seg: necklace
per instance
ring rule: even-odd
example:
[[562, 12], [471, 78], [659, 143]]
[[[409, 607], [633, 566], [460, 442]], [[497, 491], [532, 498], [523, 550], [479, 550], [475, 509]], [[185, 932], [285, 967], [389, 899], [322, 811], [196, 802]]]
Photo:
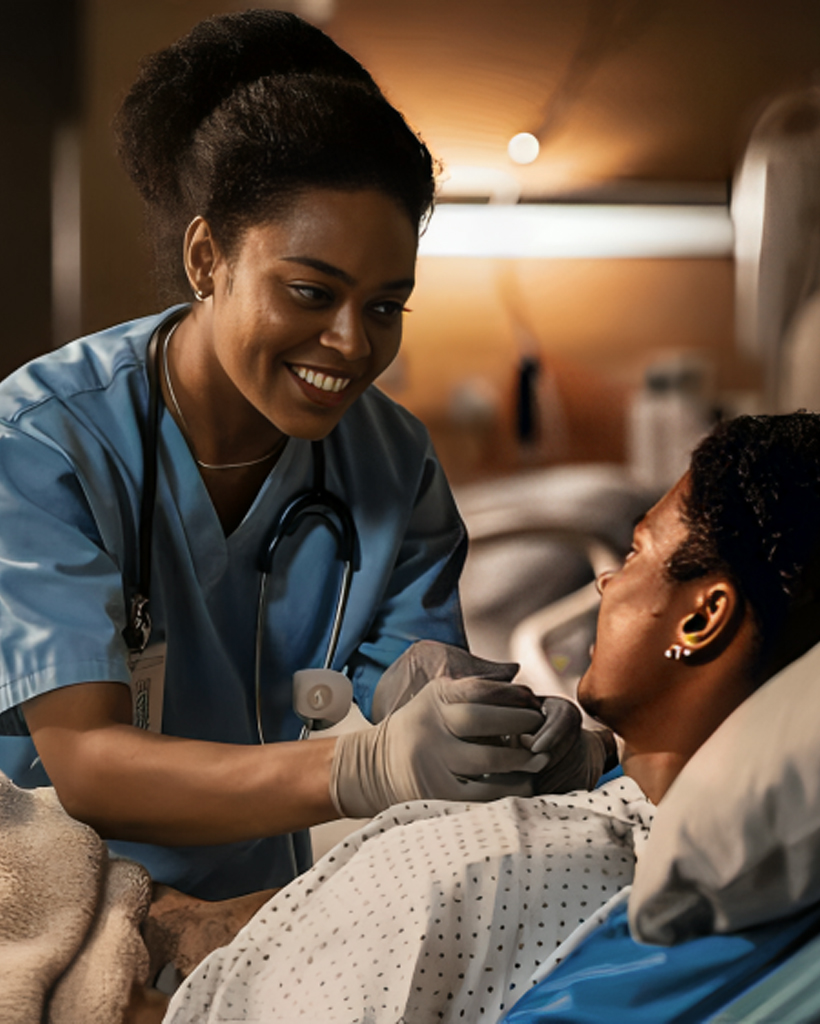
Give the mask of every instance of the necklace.
[[252, 460], [234, 463], [222, 464], [211, 464], [200, 460], [194, 452], [191, 437], [191, 433], [176, 397], [169, 370], [168, 357], [168, 348], [172, 337], [181, 320], [175, 323], [166, 336], [162, 352], [163, 375], [172, 404], [187, 440], [196, 464], [200, 467], [207, 470], [232, 470], [251, 467], [267, 461], [280, 453], [284, 445], [286, 438], [265, 455]]

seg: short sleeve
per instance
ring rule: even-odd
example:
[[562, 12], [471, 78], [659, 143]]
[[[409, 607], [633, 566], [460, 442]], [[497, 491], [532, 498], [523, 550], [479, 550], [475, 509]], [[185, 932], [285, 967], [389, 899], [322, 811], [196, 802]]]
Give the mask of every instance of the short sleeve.
[[121, 636], [125, 616], [122, 577], [116, 561], [104, 548], [79, 479], [67, 457], [55, 447], [5, 424], [0, 432], [0, 712], [39, 694], [72, 683], [91, 681], [128, 681], [127, 652]]

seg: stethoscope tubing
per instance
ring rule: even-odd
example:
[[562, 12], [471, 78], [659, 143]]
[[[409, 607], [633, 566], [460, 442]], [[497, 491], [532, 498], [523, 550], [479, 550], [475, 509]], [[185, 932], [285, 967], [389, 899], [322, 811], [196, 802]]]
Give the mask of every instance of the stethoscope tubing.
[[[322, 442], [312, 442], [314, 461], [314, 487], [291, 500], [278, 517], [261, 563], [255, 646], [254, 685], [257, 732], [260, 744], [266, 743], [262, 722], [261, 670], [264, 630], [264, 621], [267, 605], [267, 591], [272, 572], [274, 557], [285, 536], [294, 533], [300, 522], [311, 516], [320, 518], [336, 540], [338, 556], [343, 568], [327, 649], [322, 667], [330, 669], [337, 649], [351, 588], [357, 538], [355, 524], [348, 508], [338, 497], [325, 490], [319, 476], [324, 476], [323, 453], [318, 452]], [[307, 724], [303, 729], [300, 738], [305, 738], [311, 729]], [[332, 516], [338, 520], [338, 527]]]
[[[336, 653], [350, 593], [358, 540], [356, 526], [349, 508], [343, 501], [324, 487], [325, 465], [324, 447], [321, 441], [312, 441], [311, 446], [313, 465], [313, 486], [290, 500], [278, 515], [260, 561], [260, 578], [254, 650], [254, 689], [257, 731], [260, 744], [266, 743], [262, 721], [261, 670], [267, 594], [275, 555], [284, 538], [294, 533], [300, 522], [311, 516], [319, 517], [336, 540], [337, 552], [343, 567], [323, 668], [331, 668]], [[138, 580], [130, 601], [128, 620], [123, 635], [130, 650], [141, 653], [148, 644], [151, 632], [150, 599], [153, 522], [157, 491], [159, 422], [162, 399], [159, 383], [160, 331], [186, 313], [182, 311], [171, 320], [167, 320], [156, 329], [148, 344], [146, 365], [149, 391], [148, 414], [142, 429], [143, 477], [138, 534]]]

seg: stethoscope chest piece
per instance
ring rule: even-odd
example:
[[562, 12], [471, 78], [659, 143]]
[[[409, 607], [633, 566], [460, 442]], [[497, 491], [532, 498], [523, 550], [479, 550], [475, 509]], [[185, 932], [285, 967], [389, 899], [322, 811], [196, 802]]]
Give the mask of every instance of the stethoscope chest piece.
[[293, 704], [295, 712], [303, 721], [308, 730], [319, 727], [320, 722], [324, 728], [338, 723], [347, 715], [351, 707], [353, 694], [352, 683], [342, 672], [324, 668], [314, 668], [296, 671], [293, 676]]

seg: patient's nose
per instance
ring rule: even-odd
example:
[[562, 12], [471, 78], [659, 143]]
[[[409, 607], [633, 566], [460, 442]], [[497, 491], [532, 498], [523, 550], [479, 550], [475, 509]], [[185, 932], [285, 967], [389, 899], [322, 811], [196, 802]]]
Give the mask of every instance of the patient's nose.
[[601, 573], [596, 577], [595, 584], [599, 595], [603, 595], [604, 589], [615, 574], [615, 570], [608, 570]]

